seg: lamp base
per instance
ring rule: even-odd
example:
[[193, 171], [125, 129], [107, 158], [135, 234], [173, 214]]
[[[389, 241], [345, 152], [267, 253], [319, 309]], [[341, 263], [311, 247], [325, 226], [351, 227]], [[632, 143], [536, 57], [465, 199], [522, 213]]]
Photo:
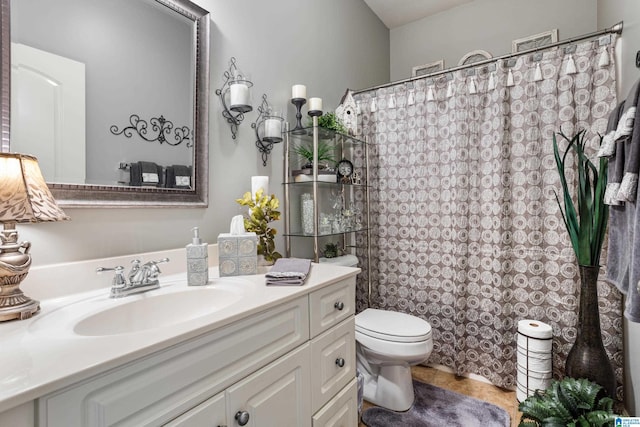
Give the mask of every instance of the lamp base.
[[28, 253], [32, 244], [28, 242], [17, 243], [17, 232], [15, 229], [15, 223], [5, 223], [4, 230], [0, 231], [0, 322], [16, 319], [24, 320], [29, 318], [40, 310], [39, 302], [27, 297], [19, 288], [21, 282], [27, 276], [31, 263], [31, 255]]
[[[18, 305], [12, 305], [8, 307], [4, 307], [0, 308], [0, 322], [2, 322], [16, 319], [20, 320], [24, 320], [30, 318], [40, 310], [40, 306], [38, 301], [31, 299], [23, 295], [28, 301]], [[2, 306], [6, 301], [2, 298], [0, 298], [0, 306]]]

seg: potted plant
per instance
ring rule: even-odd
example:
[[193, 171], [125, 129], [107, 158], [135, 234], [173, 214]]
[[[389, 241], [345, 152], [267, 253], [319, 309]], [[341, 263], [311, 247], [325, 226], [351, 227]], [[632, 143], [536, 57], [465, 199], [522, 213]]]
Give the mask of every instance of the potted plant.
[[[607, 178], [607, 159], [601, 156], [598, 168], [590, 161], [585, 152], [586, 140], [586, 130], [581, 130], [571, 138], [560, 132], [559, 134], [568, 144], [561, 157], [556, 136], [552, 136], [554, 155], [563, 191], [563, 204], [556, 192], [556, 198], [577, 259], [580, 276], [580, 293], [578, 322], [576, 340], [567, 357], [564, 374], [574, 378], [587, 378], [601, 385], [610, 397], [614, 397], [616, 384], [614, 372], [602, 342], [599, 315], [597, 285], [600, 255], [605, 237], [608, 217], [608, 206], [603, 202]], [[568, 154], [573, 152], [577, 166], [575, 195], [571, 194], [565, 170], [569, 167]]]
[[[331, 167], [335, 164], [334, 147], [328, 142], [320, 140], [318, 143], [318, 151], [317, 155], [319, 180], [332, 182], [336, 182], [336, 176], [335, 172]], [[307, 181], [311, 180], [310, 175], [313, 175], [313, 164], [314, 158], [313, 147], [311, 143], [296, 145], [292, 150], [300, 157], [302, 165], [300, 170], [292, 170], [292, 174], [296, 182]]]
[[330, 242], [325, 245], [323, 252], [324, 257], [327, 258], [334, 258], [340, 255], [340, 251], [337, 244], [335, 243]]
[[522, 417], [518, 427], [543, 427], [578, 426], [582, 427], [595, 426], [613, 426], [614, 419], [618, 416], [613, 413], [613, 399], [601, 395], [602, 387], [596, 383], [583, 379], [565, 378], [561, 381], [553, 381], [549, 387], [544, 391], [537, 390], [534, 394], [520, 403], [518, 408], [522, 413]]
[[318, 117], [318, 126], [322, 128], [327, 129], [346, 134], [347, 130], [342, 121], [338, 118], [334, 112], [325, 112], [322, 116]]
[[245, 230], [249, 232], [255, 232], [258, 237], [257, 254], [263, 257], [266, 264], [270, 265], [274, 263], [276, 259], [283, 258], [281, 254], [275, 250], [275, 237], [278, 231], [268, 225], [272, 222], [280, 219], [279, 204], [279, 200], [272, 194], [271, 196], [264, 194], [264, 190], [261, 188], [255, 192], [255, 200], [250, 191], [246, 192], [242, 198], [236, 200], [240, 205], [249, 207], [249, 217], [244, 217], [244, 222]]

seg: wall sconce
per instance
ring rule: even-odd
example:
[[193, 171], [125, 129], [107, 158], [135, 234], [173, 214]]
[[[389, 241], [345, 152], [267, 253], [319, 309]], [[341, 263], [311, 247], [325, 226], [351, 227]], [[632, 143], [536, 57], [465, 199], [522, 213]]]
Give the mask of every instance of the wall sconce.
[[16, 319], [27, 319], [40, 310], [39, 302], [28, 297], [19, 288], [21, 282], [27, 275], [31, 265], [30, 242], [18, 242], [18, 233], [14, 226], [19, 223], [60, 221], [69, 219], [65, 213], [58, 207], [45, 182], [35, 157], [19, 154], [2, 152], [0, 156], [0, 219], [4, 229], [0, 231], [0, 322]]
[[[273, 144], [281, 142], [283, 139], [282, 134], [284, 121], [283, 112], [269, 105], [266, 94], [263, 94], [261, 104], [257, 109], [259, 115], [256, 121], [250, 125], [255, 130], [257, 140], [256, 146], [262, 155], [263, 166], [266, 166], [268, 157], [273, 147]], [[262, 132], [262, 138], [260, 135]]]
[[244, 119], [244, 113], [252, 111], [250, 89], [254, 84], [236, 67], [236, 60], [233, 56], [230, 61], [229, 69], [223, 73], [225, 80], [222, 87], [216, 90], [216, 94], [220, 96], [223, 106], [223, 116], [231, 126], [232, 138], [236, 139], [237, 128]]

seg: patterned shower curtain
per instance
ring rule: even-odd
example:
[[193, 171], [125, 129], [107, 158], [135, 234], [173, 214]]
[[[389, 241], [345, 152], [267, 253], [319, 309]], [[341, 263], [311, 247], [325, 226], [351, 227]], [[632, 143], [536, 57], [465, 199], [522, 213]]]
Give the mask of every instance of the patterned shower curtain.
[[[553, 327], [554, 377], [563, 377], [565, 359], [576, 336], [579, 284], [577, 265], [554, 194], [561, 189], [552, 150], [552, 135], [560, 130], [570, 137], [580, 129], [587, 129], [591, 149], [595, 152], [609, 114], [616, 104], [616, 88], [613, 50], [615, 36], [607, 36], [601, 39], [497, 61], [491, 64], [360, 93], [356, 97], [360, 109], [363, 135], [370, 141], [372, 257], [372, 307], [409, 313], [427, 320], [433, 328], [434, 351], [427, 363], [449, 367], [457, 374], [473, 373], [483, 376], [498, 386], [516, 388], [516, 332], [519, 319], [537, 319]], [[622, 373], [622, 334], [621, 295], [604, 281], [599, 283], [600, 311], [604, 343], [621, 385]], [[368, 307], [365, 275], [358, 284], [358, 310]]]

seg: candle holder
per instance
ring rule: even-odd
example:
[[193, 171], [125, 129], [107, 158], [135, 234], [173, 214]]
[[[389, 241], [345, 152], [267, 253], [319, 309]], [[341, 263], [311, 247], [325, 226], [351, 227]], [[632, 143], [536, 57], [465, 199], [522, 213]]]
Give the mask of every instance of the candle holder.
[[[268, 156], [272, 149], [274, 144], [282, 141], [282, 130], [284, 119], [281, 113], [273, 108], [267, 101], [267, 95], [263, 93], [261, 105], [256, 109], [259, 113], [258, 117], [255, 122], [250, 125], [255, 130], [256, 136], [256, 146], [262, 156], [263, 166], [267, 165]], [[259, 133], [262, 128], [262, 137]]]
[[291, 133], [296, 135], [300, 135], [306, 133], [301, 123], [302, 116], [301, 109], [304, 104], [306, 104], [306, 98], [292, 98], [291, 103], [295, 105], [296, 109], [296, 118], [297, 122], [294, 128]]
[[[222, 115], [230, 125], [233, 139], [236, 138], [238, 127], [244, 119], [244, 113], [250, 112], [253, 108], [250, 103], [250, 89], [254, 84], [244, 75], [237, 69], [235, 57], [231, 57], [229, 68], [223, 75], [225, 79], [222, 87], [214, 92], [221, 98], [223, 108]], [[229, 99], [229, 106], [227, 103], [227, 96]]]
[[308, 110], [308, 115], [312, 117], [317, 117], [322, 116], [323, 112], [322, 110], [310, 110], [309, 112]]

